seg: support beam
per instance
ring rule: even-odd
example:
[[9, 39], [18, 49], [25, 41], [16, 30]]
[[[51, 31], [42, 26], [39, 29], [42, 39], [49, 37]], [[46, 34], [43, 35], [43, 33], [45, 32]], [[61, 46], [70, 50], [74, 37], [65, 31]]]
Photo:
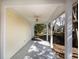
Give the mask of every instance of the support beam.
[[6, 59], [6, 8], [2, 2], [1, 9], [1, 59]]
[[72, 59], [72, 0], [66, 0], [66, 13], [65, 26], [65, 59]]
[[53, 27], [51, 23], [50, 25], [51, 29], [51, 33], [50, 38], [51, 39], [50, 42], [51, 48], [53, 48], [53, 30], [52, 32]]
[[46, 37], [47, 42], [48, 40], [48, 24], [46, 24], [46, 31], [47, 29]]

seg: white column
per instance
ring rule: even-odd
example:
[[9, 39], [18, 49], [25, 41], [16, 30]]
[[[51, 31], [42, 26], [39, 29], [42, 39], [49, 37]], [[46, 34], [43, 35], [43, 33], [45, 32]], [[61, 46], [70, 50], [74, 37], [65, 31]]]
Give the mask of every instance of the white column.
[[6, 59], [6, 8], [2, 3], [1, 10], [1, 59]]
[[46, 31], [47, 29], [46, 35], [46, 39], [48, 42], [48, 24], [46, 24]]
[[52, 32], [53, 27], [51, 23], [50, 25], [51, 29], [50, 38], [50, 45], [52, 49], [53, 47], [53, 30]]
[[66, 0], [66, 13], [65, 26], [65, 59], [72, 59], [72, 0]]

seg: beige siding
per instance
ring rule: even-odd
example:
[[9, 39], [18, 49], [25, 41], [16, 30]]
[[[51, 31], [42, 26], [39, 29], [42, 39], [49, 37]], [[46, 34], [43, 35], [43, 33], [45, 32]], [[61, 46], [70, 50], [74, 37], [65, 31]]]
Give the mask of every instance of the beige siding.
[[13, 9], [9, 8], [7, 8], [6, 11], [6, 18], [7, 22], [6, 27], [7, 25], [6, 29], [7, 27], [7, 33], [6, 46], [6, 59], [10, 59], [10, 57], [14, 55], [17, 51], [25, 45], [28, 41], [29, 40], [32, 38], [32, 31], [31, 33], [32, 29], [32, 25], [26, 20], [18, 15]]

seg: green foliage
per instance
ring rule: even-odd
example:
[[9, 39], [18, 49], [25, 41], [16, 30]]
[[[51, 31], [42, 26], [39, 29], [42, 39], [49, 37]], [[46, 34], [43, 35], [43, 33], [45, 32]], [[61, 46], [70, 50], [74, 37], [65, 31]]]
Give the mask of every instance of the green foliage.
[[42, 32], [44, 30], [45, 26], [44, 24], [36, 24], [35, 27], [35, 35], [37, 35], [37, 34]]

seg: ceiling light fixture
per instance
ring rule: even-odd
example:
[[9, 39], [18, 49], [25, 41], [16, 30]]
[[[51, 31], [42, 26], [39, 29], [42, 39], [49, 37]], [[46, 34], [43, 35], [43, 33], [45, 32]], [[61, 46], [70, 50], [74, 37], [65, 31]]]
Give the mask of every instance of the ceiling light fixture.
[[36, 22], [40, 21], [39, 20], [38, 17], [39, 19], [39, 16], [34, 16], [35, 19], [36, 17]]

